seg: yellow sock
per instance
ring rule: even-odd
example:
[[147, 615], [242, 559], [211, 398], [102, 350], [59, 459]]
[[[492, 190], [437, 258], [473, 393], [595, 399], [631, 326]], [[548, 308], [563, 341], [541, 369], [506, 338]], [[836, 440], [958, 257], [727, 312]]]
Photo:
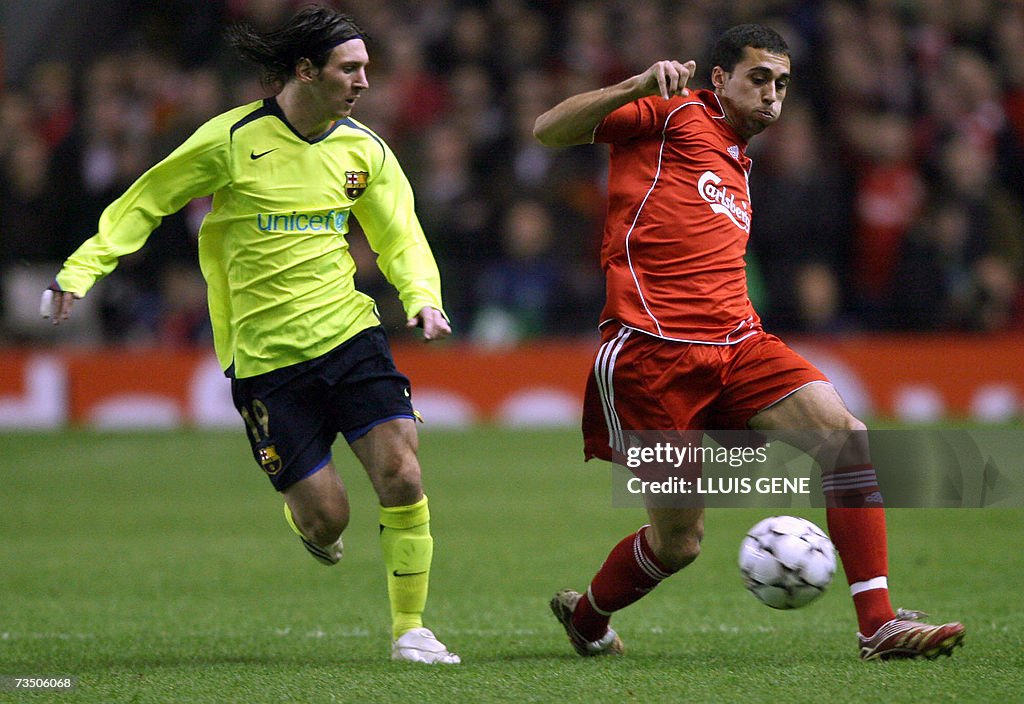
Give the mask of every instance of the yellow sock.
[[342, 537], [340, 535], [335, 542], [330, 545], [325, 546], [317, 545], [307, 538], [297, 526], [290, 508], [286, 502], [284, 505], [284, 516], [286, 521], [290, 527], [301, 539], [302, 543], [306, 549], [315, 559], [324, 564], [330, 566], [338, 563], [342, 557], [344, 549]]
[[408, 506], [390, 507], [380, 507], [380, 538], [387, 575], [388, 594], [391, 608], [393, 635], [395, 639], [411, 629], [422, 627], [422, 616], [427, 598], [433, 543], [429, 528], [429, 511], [425, 495], [419, 502]]
[[291, 529], [298, 535], [303, 538], [306, 538], [298, 528], [295, 522], [291, 511], [289, 506], [286, 502], [284, 505], [284, 516], [286, 521]]

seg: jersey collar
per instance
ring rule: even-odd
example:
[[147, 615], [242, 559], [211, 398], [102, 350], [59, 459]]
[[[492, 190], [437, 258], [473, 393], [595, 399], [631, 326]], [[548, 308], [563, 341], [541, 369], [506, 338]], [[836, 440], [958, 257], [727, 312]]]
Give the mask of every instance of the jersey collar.
[[342, 120], [336, 120], [332, 126], [325, 132], [314, 139], [308, 139], [296, 130], [293, 125], [289, 122], [277, 101], [275, 95], [264, 99], [264, 106], [268, 112], [276, 117], [299, 139], [309, 144], [314, 144], [324, 140], [334, 132], [344, 121]]
[[709, 112], [730, 135], [732, 139], [736, 140], [744, 151], [749, 141], [738, 134], [733, 126], [728, 120], [725, 110], [718, 95], [712, 91], [702, 89], [698, 91], [698, 96], [703, 103], [707, 106]]

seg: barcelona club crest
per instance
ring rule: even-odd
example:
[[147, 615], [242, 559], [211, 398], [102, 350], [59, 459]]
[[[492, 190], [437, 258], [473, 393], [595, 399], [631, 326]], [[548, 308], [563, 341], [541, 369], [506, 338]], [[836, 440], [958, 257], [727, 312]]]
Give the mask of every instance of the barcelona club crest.
[[283, 465], [274, 445], [258, 448], [258, 460], [262, 468], [268, 475], [273, 476], [279, 473], [282, 469]]
[[348, 197], [353, 200], [359, 197], [364, 192], [367, 187], [368, 172], [362, 171], [345, 171], [345, 192]]

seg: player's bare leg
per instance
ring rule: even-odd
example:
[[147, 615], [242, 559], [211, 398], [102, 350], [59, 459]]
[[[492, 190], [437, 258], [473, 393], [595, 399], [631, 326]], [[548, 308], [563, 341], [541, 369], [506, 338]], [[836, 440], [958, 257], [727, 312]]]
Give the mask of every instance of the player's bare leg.
[[351, 442], [352, 449], [363, 465], [380, 500], [380, 539], [385, 562], [392, 619], [392, 659], [433, 664], [458, 664], [461, 660], [423, 626], [422, 616], [426, 603], [433, 549], [433, 542], [429, 528], [429, 513], [427, 499], [423, 494], [420, 465], [417, 457], [418, 439], [414, 420], [402, 418], [380, 423], [363, 436]]
[[791, 444], [814, 457], [824, 469], [870, 462], [865, 425], [850, 413], [838, 393], [830, 383], [819, 382], [807, 385], [775, 404], [753, 416], [747, 424], [754, 430], [770, 431], [773, 437]]
[[704, 531], [704, 510], [695, 508], [666, 508], [648, 507], [647, 512], [651, 522], [647, 534], [648, 541], [653, 552], [660, 562], [672, 572], [679, 571], [697, 559], [700, 553], [700, 546]]
[[882, 498], [872, 464], [864, 424], [851, 414], [831, 384], [815, 383], [805, 387], [753, 417], [748, 423], [753, 430], [771, 431], [773, 436], [793, 445], [814, 457], [821, 468], [829, 532], [843, 562], [857, 614], [859, 627], [858, 638], [863, 659], [933, 657], [950, 652], [963, 641], [964, 629], [958, 622], [935, 626], [917, 622], [921, 614], [902, 610], [894, 612], [889, 599], [887, 576], [888, 568], [886, 524]]
[[400, 418], [377, 425], [364, 435], [351, 443], [351, 448], [364, 467], [379, 498], [381, 505], [387, 507], [411, 505], [423, 498], [421, 470], [418, 458], [418, 436], [413, 419]]
[[342, 533], [348, 524], [350, 513], [347, 492], [332, 462], [328, 462], [322, 469], [288, 487], [283, 493], [285, 500], [285, 518], [301, 539], [304, 546], [314, 558], [326, 565], [336, 564], [343, 555]]

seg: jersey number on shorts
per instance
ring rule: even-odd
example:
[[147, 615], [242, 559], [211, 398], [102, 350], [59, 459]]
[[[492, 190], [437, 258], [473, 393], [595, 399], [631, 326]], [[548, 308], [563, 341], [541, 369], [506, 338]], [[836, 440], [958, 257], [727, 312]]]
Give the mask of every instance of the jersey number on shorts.
[[244, 407], [241, 410], [241, 414], [246, 424], [248, 431], [256, 444], [269, 439], [270, 435], [269, 428], [269, 411], [263, 402], [257, 399], [252, 401], [251, 410]]

